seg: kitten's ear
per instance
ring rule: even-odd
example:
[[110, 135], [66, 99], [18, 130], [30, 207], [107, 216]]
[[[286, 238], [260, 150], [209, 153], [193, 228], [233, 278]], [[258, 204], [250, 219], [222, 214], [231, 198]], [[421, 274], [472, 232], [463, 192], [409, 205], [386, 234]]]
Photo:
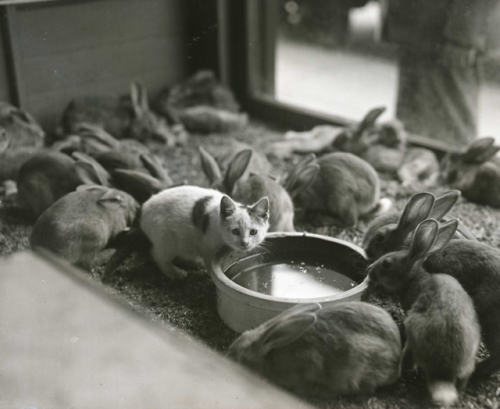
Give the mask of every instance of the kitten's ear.
[[258, 216], [259, 217], [268, 219], [269, 215], [269, 199], [266, 197], [262, 197], [256, 204], [251, 207], [251, 212]]
[[235, 213], [236, 209], [236, 206], [234, 202], [227, 196], [223, 196], [221, 200], [220, 209], [220, 213], [221, 217], [225, 219]]

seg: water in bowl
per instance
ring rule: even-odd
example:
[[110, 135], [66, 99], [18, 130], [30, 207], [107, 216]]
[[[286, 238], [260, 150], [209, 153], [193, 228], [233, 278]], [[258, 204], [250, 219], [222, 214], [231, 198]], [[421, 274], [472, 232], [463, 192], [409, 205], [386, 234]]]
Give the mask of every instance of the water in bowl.
[[335, 295], [351, 289], [357, 285], [355, 281], [348, 277], [341, 274], [331, 267], [320, 264], [302, 262], [286, 261], [288, 262], [269, 263], [257, 265], [244, 270], [231, 277], [230, 271], [227, 271], [229, 277], [237, 284], [247, 289], [271, 296], [287, 298], [297, 298], [301, 299], [323, 297]]

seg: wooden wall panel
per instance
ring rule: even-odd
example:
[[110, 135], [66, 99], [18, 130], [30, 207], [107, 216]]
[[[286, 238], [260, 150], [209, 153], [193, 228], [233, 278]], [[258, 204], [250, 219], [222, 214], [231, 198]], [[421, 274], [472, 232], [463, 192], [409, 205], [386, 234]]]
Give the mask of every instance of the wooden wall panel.
[[3, 101], [12, 102], [12, 88], [11, 83], [9, 77], [8, 66], [7, 62], [9, 57], [8, 56], [8, 52], [7, 39], [5, 35], [7, 28], [5, 19], [0, 18], [0, 100]]
[[48, 130], [53, 129], [62, 110], [71, 99], [80, 95], [121, 95], [128, 92], [130, 80], [142, 80], [153, 97], [162, 86], [175, 84], [188, 74], [188, 57], [185, 25], [186, 13], [183, 6], [183, 0], [86, 0], [88, 1], [41, 3], [16, 7], [14, 17], [17, 36], [14, 40], [17, 51], [16, 71], [21, 79], [20, 98], [24, 108], [31, 112]]

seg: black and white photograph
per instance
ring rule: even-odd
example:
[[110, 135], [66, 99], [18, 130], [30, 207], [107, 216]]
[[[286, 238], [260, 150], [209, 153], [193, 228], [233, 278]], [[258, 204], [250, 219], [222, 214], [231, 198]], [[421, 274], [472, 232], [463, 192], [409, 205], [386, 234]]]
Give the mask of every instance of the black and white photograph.
[[429, 408], [500, 409], [500, 0], [0, 0], [0, 409], [424, 409]]

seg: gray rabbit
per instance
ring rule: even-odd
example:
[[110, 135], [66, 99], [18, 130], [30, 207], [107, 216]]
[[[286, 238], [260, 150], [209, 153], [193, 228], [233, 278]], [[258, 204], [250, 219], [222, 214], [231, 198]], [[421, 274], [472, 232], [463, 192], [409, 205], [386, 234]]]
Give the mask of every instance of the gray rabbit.
[[439, 225], [435, 220], [430, 219], [422, 222], [415, 230], [410, 249], [386, 254], [368, 268], [369, 277], [389, 292], [400, 296], [402, 306], [408, 312], [405, 324], [407, 339], [403, 354], [402, 369], [411, 369], [415, 366], [425, 370], [428, 388], [434, 402], [448, 407], [456, 402], [459, 392], [463, 391], [475, 367], [475, 358], [480, 342], [480, 329], [477, 316], [471, 298], [456, 279], [446, 274], [430, 274], [422, 264], [428, 256], [443, 249], [453, 237], [458, 226], [458, 221], [454, 220], [443, 225], [441, 234], [437, 236]]
[[401, 351], [400, 335], [397, 327], [389, 314], [379, 307], [364, 302], [344, 302], [324, 309], [318, 304], [300, 304], [287, 310], [256, 328], [246, 332], [233, 342], [228, 351], [230, 357], [271, 380], [280, 386], [305, 397], [312, 397], [326, 399], [342, 394], [373, 393], [377, 387], [387, 385], [396, 381], [400, 375], [399, 367]]

